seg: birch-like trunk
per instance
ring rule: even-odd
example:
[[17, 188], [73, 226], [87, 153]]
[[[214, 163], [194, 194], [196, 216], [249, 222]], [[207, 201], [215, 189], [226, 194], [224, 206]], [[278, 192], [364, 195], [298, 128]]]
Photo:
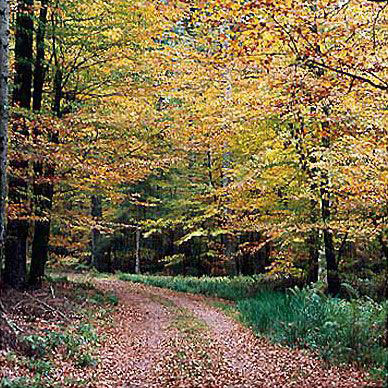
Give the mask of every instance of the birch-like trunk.
[[319, 230], [319, 240], [318, 261], [318, 283], [323, 285], [325, 289], [327, 289], [327, 271], [326, 258], [326, 254], [324, 236], [323, 230]]
[[136, 274], [140, 274], [140, 244], [141, 234], [141, 230], [138, 226], [136, 229], [136, 255], [135, 268], [135, 272]]
[[9, 0], [2, 0], [0, 3], [0, 275], [1, 273], [4, 250], [6, 213], [7, 184], [8, 140], [8, 127], [9, 115], [8, 92], [9, 64]]

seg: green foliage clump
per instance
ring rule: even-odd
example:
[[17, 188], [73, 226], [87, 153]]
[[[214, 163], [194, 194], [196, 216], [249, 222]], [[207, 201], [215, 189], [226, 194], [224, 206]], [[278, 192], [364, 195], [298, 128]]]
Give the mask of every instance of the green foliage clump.
[[361, 299], [347, 300], [328, 297], [317, 293], [310, 289], [305, 289], [287, 293], [271, 292], [260, 293], [253, 298], [239, 301], [237, 307], [241, 314], [242, 319], [259, 333], [267, 336], [276, 342], [312, 349], [324, 359], [345, 362], [355, 361], [363, 365], [374, 366], [383, 369], [388, 360], [388, 353], [385, 346], [387, 311], [387, 302], [380, 304], [369, 299]]
[[81, 324], [64, 332], [59, 332], [46, 330], [41, 334], [34, 334], [23, 337], [23, 341], [29, 348], [29, 352], [33, 357], [38, 359], [47, 356], [51, 350], [52, 351], [61, 346], [62, 346], [67, 357], [72, 357], [77, 356], [77, 354], [81, 352], [83, 346], [89, 344], [93, 345], [98, 343], [98, 336], [91, 324]]
[[97, 364], [97, 359], [88, 353], [81, 353], [76, 359], [76, 364], [77, 366], [82, 368], [87, 367], [91, 367], [89, 366], [95, 367]]
[[[26, 348], [26, 352], [29, 357], [25, 357], [15, 358], [18, 363], [26, 366], [33, 373], [33, 377], [23, 377], [15, 379], [3, 378], [0, 382], [0, 388], [34, 388], [57, 387], [52, 380], [51, 372], [54, 367], [50, 359], [50, 355], [59, 348], [61, 349], [65, 358], [73, 360], [75, 365], [80, 368], [91, 367], [95, 367], [98, 361], [88, 352], [91, 346], [96, 346], [99, 341], [99, 337], [93, 326], [87, 323], [80, 323], [80, 324], [68, 327], [66, 331], [60, 332], [49, 330], [43, 330], [41, 333], [24, 336], [22, 340]], [[77, 381], [71, 386], [77, 386], [82, 383]]]
[[97, 292], [88, 300], [92, 303], [98, 305], [110, 305], [117, 306], [118, 304], [118, 298], [115, 294], [109, 293], [105, 293]]
[[7, 378], [2, 379], [0, 382], [0, 387], [3, 388], [45, 388], [46, 386], [45, 384], [41, 382], [40, 378], [35, 378], [32, 380], [28, 378], [24, 377], [22, 377], [17, 379], [11, 380]]

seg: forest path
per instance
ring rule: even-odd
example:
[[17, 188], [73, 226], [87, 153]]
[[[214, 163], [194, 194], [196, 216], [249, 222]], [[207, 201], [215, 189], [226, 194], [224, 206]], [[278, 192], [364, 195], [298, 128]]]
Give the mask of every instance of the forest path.
[[119, 297], [119, 306], [114, 314], [112, 326], [100, 328], [101, 334], [105, 334], [107, 338], [99, 350], [99, 357], [101, 361], [95, 369], [90, 370], [94, 383], [89, 387], [198, 387], [219, 388], [223, 387], [272, 388], [304, 387], [308, 388], [321, 387], [352, 387], [356, 388], [377, 386], [366, 381], [366, 376], [353, 367], [328, 367], [309, 353], [301, 350], [294, 350], [271, 344], [267, 341], [256, 337], [251, 330], [243, 326], [211, 305], [211, 299], [201, 296], [179, 293], [164, 289], [111, 279], [93, 279], [98, 288], [109, 292], [113, 292]]

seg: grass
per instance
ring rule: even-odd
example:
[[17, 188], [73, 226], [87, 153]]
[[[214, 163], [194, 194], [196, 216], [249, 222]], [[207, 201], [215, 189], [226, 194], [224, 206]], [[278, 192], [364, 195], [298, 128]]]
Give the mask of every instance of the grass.
[[173, 318], [170, 326], [168, 327], [177, 329], [187, 337], [192, 338], [197, 336], [201, 332], [208, 329], [206, 323], [196, 317], [187, 309], [182, 307], [178, 307], [172, 300], [156, 294], [148, 293], [147, 292], [147, 296], [150, 300], [163, 306], [173, 313]]
[[174, 302], [169, 299], [163, 297], [158, 295], [151, 294], [147, 294], [148, 298], [154, 302], [159, 304], [169, 309], [175, 308], [176, 306]]
[[205, 322], [195, 317], [188, 309], [184, 308], [177, 308], [174, 310], [175, 314], [174, 318], [170, 327], [174, 327], [184, 334], [186, 338], [197, 338], [200, 333], [209, 329]]
[[219, 301], [208, 301], [207, 304], [220, 310], [224, 312], [224, 314], [236, 320], [241, 321], [240, 313], [237, 308], [236, 303], [230, 302], [227, 303]]
[[386, 334], [387, 303], [379, 304], [370, 300], [361, 299], [349, 301], [320, 295], [311, 290], [300, 290], [285, 294], [272, 292], [265, 292], [258, 294], [255, 298], [238, 301], [237, 307], [241, 314], [242, 319], [258, 333], [269, 337], [274, 341], [289, 345], [312, 349], [326, 360], [335, 360], [341, 362], [356, 362], [364, 366], [370, 366], [382, 372], [387, 362], [387, 350], [384, 346]]
[[259, 289], [265, 289], [269, 287], [264, 277], [259, 276], [245, 277], [244, 276], [231, 278], [225, 277], [206, 277], [198, 278], [194, 277], [172, 276], [152, 276], [136, 275], [122, 273], [118, 275], [119, 279], [129, 281], [136, 283], [141, 283], [164, 288], [168, 288], [176, 291], [193, 293], [222, 298], [236, 301], [245, 298], [253, 297]]
[[249, 326], [259, 335], [265, 336], [277, 343], [311, 349], [326, 360], [337, 362], [356, 362], [364, 367], [368, 367], [376, 378], [383, 380], [388, 377], [386, 370], [388, 355], [386, 344], [387, 331], [386, 326], [388, 302], [379, 303], [367, 298], [363, 298], [347, 300], [328, 297], [310, 289], [301, 290], [297, 288], [284, 292], [274, 291], [261, 277], [209, 278], [150, 276], [119, 274], [120, 279], [166, 288], [178, 291], [202, 294], [231, 300], [235, 302], [235, 306], [220, 302], [208, 302], [230, 315], [242, 321]]

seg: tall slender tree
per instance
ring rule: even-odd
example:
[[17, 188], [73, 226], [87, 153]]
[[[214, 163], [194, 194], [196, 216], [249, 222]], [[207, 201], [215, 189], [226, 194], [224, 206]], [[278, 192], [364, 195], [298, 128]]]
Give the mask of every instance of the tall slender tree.
[[33, 95], [33, 111], [40, 111], [42, 107], [42, 103], [43, 89], [45, 78], [45, 43], [47, 23], [48, 5], [48, 0], [41, 0], [41, 5], [37, 29], [36, 32], [36, 54], [34, 72]]
[[15, 49], [15, 72], [13, 96], [13, 103], [23, 108], [29, 109], [31, 107], [32, 89], [33, 63], [33, 31], [34, 27], [33, 16], [33, 12], [34, 0], [19, 0], [18, 4], [16, 20]]
[[[29, 277], [29, 285], [35, 287], [40, 286], [44, 275], [44, 270], [48, 256], [48, 252], [50, 229], [50, 216], [52, 206], [53, 186], [51, 179], [54, 174], [54, 166], [43, 159], [37, 159], [34, 163], [34, 183], [33, 188], [35, 204], [35, 215], [38, 217], [35, 223], [31, 255], [31, 263]], [[43, 88], [45, 80], [45, 47], [48, 7], [48, 0], [41, 0], [41, 5], [39, 17], [39, 22], [36, 33], [36, 54], [34, 72], [33, 107], [33, 111], [40, 111], [42, 107]], [[38, 125], [35, 130], [35, 134], [38, 138], [41, 134]], [[51, 141], [56, 138], [55, 134], [51, 134]]]
[[0, 273], [1, 275], [3, 252], [4, 248], [5, 232], [6, 210], [7, 182], [7, 174], [8, 136], [8, 118], [9, 114], [8, 105], [8, 88], [9, 66], [9, 0], [0, 1]]
[[[27, 248], [27, 241], [29, 225], [28, 217], [28, 182], [27, 178], [29, 161], [23, 155], [19, 155], [10, 161], [11, 173], [9, 177], [9, 199], [18, 211], [12, 213], [8, 218], [7, 227], [7, 236], [5, 246], [5, 258], [4, 279], [7, 284], [15, 288], [21, 288], [25, 286], [26, 274]], [[21, 108], [31, 109], [33, 65], [33, 31], [34, 27], [33, 16], [33, 0], [19, 0], [18, 5], [16, 19], [15, 46], [15, 71], [13, 97], [13, 104]], [[27, 137], [29, 132], [22, 117], [15, 117], [15, 131], [19, 134], [21, 139]]]

